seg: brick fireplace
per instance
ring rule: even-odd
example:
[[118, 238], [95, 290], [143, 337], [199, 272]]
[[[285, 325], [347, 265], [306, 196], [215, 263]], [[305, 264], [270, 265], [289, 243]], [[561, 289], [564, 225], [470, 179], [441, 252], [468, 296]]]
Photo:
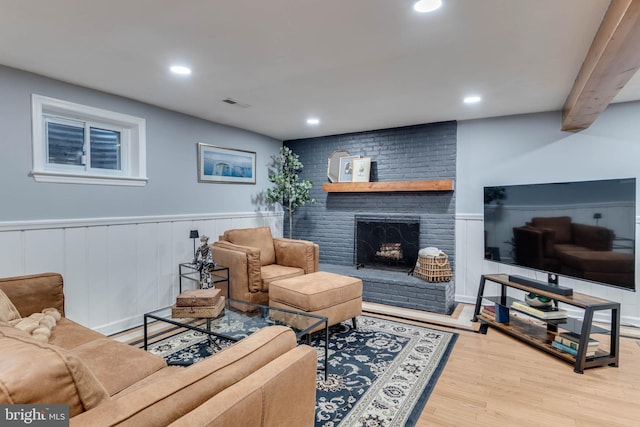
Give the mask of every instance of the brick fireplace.
[[363, 215], [357, 214], [355, 218], [355, 230], [354, 253], [355, 264], [357, 268], [377, 268], [398, 271], [408, 273], [415, 265], [419, 249], [420, 221], [420, 216], [390, 215]]
[[[311, 180], [314, 184], [311, 195], [317, 202], [298, 209], [294, 215], [293, 236], [319, 243], [321, 269], [362, 278], [364, 285], [363, 300], [378, 303], [439, 313], [450, 313], [454, 307], [455, 286], [453, 282], [429, 283], [408, 275], [406, 267], [415, 263], [415, 248], [407, 249], [401, 245], [403, 255], [412, 253], [410, 260], [402, 261], [402, 271], [385, 268], [399, 263], [388, 260], [384, 269], [370, 265], [357, 269], [356, 218], [410, 218], [420, 224], [417, 233], [417, 248], [435, 246], [446, 252], [455, 269], [455, 191], [380, 192], [324, 193], [321, 185], [327, 182], [327, 159], [335, 149], [346, 150], [353, 155], [371, 157], [371, 182], [447, 179], [455, 179], [457, 122], [437, 123], [290, 141], [283, 143], [297, 153], [304, 166], [300, 178]], [[373, 252], [385, 252], [381, 244], [397, 241], [373, 243]], [[386, 252], [393, 254], [394, 247], [387, 245]], [[285, 217], [285, 235], [288, 235], [288, 221]]]

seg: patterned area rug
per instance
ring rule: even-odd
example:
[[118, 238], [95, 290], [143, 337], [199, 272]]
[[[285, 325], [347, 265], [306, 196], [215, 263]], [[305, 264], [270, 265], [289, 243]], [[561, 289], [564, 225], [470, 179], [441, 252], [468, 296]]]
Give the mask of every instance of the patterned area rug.
[[[422, 411], [444, 367], [457, 338], [457, 334], [361, 315], [358, 319], [358, 329], [353, 331], [350, 320], [330, 328], [329, 347], [329, 374], [326, 382], [322, 371], [318, 371], [316, 401], [316, 426], [330, 427], [375, 426], [414, 426]], [[149, 351], [162, 356], [170, 363], [187, 365], [198, 361], [233, 343], [222, 339], [209, 340], [198, 332], [188, 331], [150, 346]], [[319, 367], [324, 363], [324, 338], [317, 333], [311, 344], [318, 350]]]

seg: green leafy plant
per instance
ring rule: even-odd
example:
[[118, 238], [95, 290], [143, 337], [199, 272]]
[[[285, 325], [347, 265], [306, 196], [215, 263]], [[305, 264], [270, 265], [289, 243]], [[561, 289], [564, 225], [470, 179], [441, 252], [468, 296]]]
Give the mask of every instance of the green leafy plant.
[[310, 190], [314, 184], [308, 180], [300, 180], [299, 173], [304, 167], [297, 154], [293, 153], [288, 147], [282, 147], [279, 154], [272, 156], [273, 161], [273, 165], [268, 174], [268, 180], [275, 186], [267, 190], [266, 196], [269, 203], [280, 203], [284, 209], [288, 212], [289, 222], [289, 238], [293, 237], [293, 214], [296, 209], [310, 203], [314, 203], [316, 200], [310, 197]]

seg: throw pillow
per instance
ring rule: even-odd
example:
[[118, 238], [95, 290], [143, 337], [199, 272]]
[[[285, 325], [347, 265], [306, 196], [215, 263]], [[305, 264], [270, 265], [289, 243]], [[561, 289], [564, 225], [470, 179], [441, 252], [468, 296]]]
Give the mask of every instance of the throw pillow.
[[41, 313], [32, 313], [29, 317], [16, 319], [8, 322], [15, 327], [28, 333], [36, 340], [40, 342], [47, 343], [50, 337], [52, 329], [54, 328], [61, 316], [58, 310], [54, 308], [44, 308]]
[[20, 314], [14, 305], [6, 294], [0, 289], [0, 321], [8, 322], [16, 319], [20, 319]]

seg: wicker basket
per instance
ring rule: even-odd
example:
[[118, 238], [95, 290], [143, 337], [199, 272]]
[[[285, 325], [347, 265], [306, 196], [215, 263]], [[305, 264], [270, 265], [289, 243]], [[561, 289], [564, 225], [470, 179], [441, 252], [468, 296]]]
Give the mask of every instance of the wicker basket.
[[452, 280], [452, 272], [447, 255], [441, 252], [439, 256], [428, 255], [424, 256], [420, 254], [413, 272], [414, 276], [429, 282], [447, 282]]

